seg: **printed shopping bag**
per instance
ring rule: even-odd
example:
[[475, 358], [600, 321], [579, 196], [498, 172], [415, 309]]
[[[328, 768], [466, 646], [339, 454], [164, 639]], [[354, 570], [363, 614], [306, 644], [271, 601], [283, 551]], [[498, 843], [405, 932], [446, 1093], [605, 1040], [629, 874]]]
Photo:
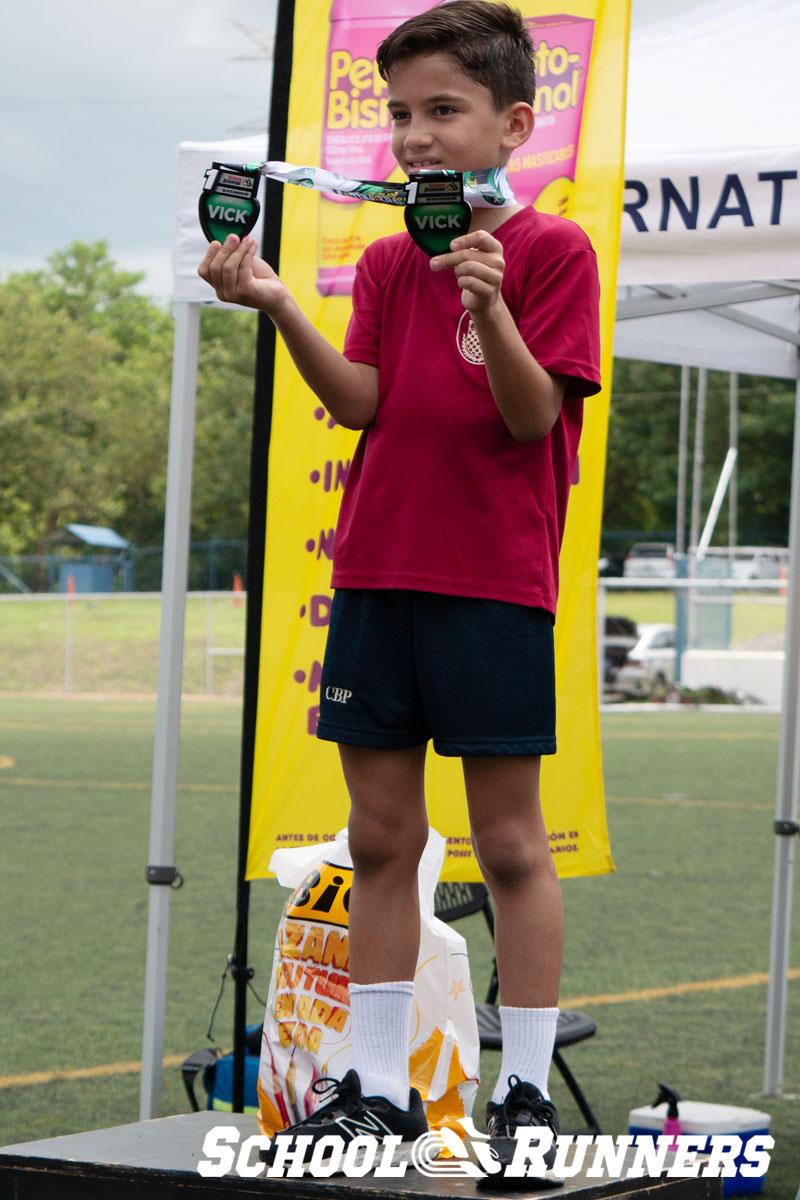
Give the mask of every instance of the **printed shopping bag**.
[[[331, 843], [275, 851], [269, 865], [283, 885], [292, 889], [277, 930], [271, 981], [265, 1016], [258, 1085], [260, 1129], [268, 1136], [310, 1115], [321, 1101], [310, 1085], [321, 1076], [341, 1079], [352, 1065], [349, 1000], [348, 899], [353, 870], [345, 830]], [[420, 1091], [430, 1128], [458, 1127], [459, 1119], [470, 1115], [478, 1086], [479, 1042], [465, 939], [433, 915], [434, 894], [444, 857], [445, 839], [431, 829], [419, 870], [421, 934], [409, 1036], [410, 1083]]]

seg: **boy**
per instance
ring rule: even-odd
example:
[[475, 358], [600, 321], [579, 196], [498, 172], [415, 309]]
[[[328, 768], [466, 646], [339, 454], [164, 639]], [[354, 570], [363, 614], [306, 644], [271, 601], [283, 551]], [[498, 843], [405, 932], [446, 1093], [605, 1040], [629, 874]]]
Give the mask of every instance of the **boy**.
[[[351, 1136], [368, 1128], [412, 1141], [427, 1129], [419, 1095], [409, 1088], [407, 1038], [419, 937], [417, 866], [428, 832], [423, 780], [427, 741], [440, 753], [462, 758], [473, 845], [495, 907], [503, 1044], [500, 1078], [486, 1112], [490, 1145], [503, 1167], [511, 1161], [517, 1125], [559, 1126], [546, 1086], [555, 1035], [563, 934], [562, 899], [538, 799], [540, 755], [555, 752], [553, 636], [559, 550], [581, 426], [583, 397], [599, 391], [598, 286], [594, 253], [584, 234], [569, 222], [518, 205], [473, 210], [469, 232], [431, 260], [404, 233], [379, 239], [359, 262], [343, 355], [318, 334], [249, 239], [212, 243], [199, 271], [222, 299], [256, 307], [270, 315], [303, 377], [339, 424], [363, 432], [349, 472], [336, 534], [333, 580], [335, 593], [322, 678], [319, 736], [337, 742], [350, 797], [349, 842], [354, 868], [349, 914], [353, 1067], [341, 1082], [319, 1081], [326, 1102], [302, 1124], [302, 1134]], [[517, 11], [487, 0], [454, 0], [401, 24], [380, 46], [376, 62], [387, 83], [393, 154], [405, 172], [501, 168], [532, 133], [535, 84], [532, 41]]]

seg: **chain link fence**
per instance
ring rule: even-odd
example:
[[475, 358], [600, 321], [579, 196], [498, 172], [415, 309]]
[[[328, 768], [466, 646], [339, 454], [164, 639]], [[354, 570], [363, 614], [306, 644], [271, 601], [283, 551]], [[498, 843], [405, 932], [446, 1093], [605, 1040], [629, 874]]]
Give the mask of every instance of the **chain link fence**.
[[601, 692], [605, 701], [638, 699], [689, 700], [728, 703], [756, 703], [773, 708], [781, 707], [787, 603], [786, 571], [782, 561], [775, 567], [775, 578], [751, 579], [731, 577], [728, 561], [713, 557], [690, 565], [691, 577], [667, 579], [601, 578], [598, 599]]
[[[59, 693], [67, 695], [155, 695], [157, 688], [161, 602], [160, 593], [65, 594], [0, 594], [0, 692]], [[188, 594], [186, 604], [183, 675], [183, 693], [225, 697], [241, 697], [243, 684], [246, 595], [242, 590]]]
[[[655, 579], [601, 578], [598, 599], [601, 695], [604, 700], [697, 698], [725, 702], [753, 701], [776, 708], [781, 705], [787, 597], [785, 579], [739, 580], [728, 577], [720, 562], [712, 562], [692, 579]], [[57, 593], [0, 593], [0, 692], [154, 696], [157, 688], [161, 599], [159, 592]], [[231, 591], [189, 592], [186, 603], [183, 678], [183, 693], [223, 697], [241, 697], [243, 685], [246, 596], [237, 574]]]
[[[80, 553], [67, 550], [51, 554], [30, 556], [0, 555], [0, 595], [56, 593], [157, 592], [161, 586], [163, 559], [163, 546], [131, 547], [121, 552]], [[188, 590], [193, 591], [218, 591], [246, 586], [246, 540], [214, 539], [191, 543], [188, 567]]]

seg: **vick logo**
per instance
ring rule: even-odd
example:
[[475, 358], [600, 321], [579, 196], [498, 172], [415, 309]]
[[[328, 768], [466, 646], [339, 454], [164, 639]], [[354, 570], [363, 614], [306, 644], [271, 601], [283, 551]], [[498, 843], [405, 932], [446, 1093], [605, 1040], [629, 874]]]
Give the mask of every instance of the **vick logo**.
[[325, 698], [331, 701], [346, 704], [349, 699], [352, 695], [351, 691], [339, 687], [327, 686], [325, 690]]

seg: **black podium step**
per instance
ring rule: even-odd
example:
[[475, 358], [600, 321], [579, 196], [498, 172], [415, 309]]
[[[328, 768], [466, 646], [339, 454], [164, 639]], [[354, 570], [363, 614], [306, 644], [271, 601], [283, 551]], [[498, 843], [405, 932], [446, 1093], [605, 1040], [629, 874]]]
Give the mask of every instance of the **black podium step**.
[[[403, 1178], [383, 1179], [370, 1175], [360, 1178], [243, 1178], [236, 1173], [217, 1178], [202, 1178], [197, 1171], [206, 1134], [214, 1126], [236, 1127], [240, 1144], [258, 1132], [255, 1116], [205, 1111], [0, 1148], [0, 1196], [23, 1200], [229, 1200], [236, 1197], [288, 1197], [306, 1200], [454, 1200], [490, 1195], [502, 1200], [535, 1194], [535, 1188], [479, 1191], [474, 1179], [453, 1176], [429, 1178], [410, 1167]], [[722, 1200], [722, 1181], [717, 1178], [612, 1178], [590, 1179], [583, 1174], [567, 1180], [563, 1187], [537, 1195], [586, 1200]]]

